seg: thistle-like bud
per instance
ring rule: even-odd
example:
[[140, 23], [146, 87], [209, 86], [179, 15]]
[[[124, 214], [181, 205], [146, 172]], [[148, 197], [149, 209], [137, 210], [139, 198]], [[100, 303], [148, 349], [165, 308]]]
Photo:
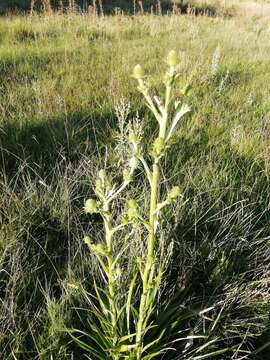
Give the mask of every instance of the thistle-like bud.
[[129, 350], [129, 345], [125, 344], [122, 345], [121, 344], [118, 351], [121, 353], [124, 352], [128, 352]]
[[155, 149], [160, 152], [164, 149], [165, 145], [165, 142], [163, 138], [159, 137], [155, 139], [154, 144]]
[[181, 194], [181, 190], [179, 186], [173, 186], [171, 190], [169, 191], [168, 195], [168, 199], [170, 200], [174, 200], [180, 196]]
[[91, 244], [91, 249], [96, 256], [107, 256], [108, 254], [108, 250], [107, 252], [106, 246], [100, 243], [96, 244]]
[[84, 243], [89, 246], [89, 247], [94, 254], [98, 256], [106, 256], [107, 254], [107, 250], [106, 246], [101, 243], [95, 244], [94, 244], [92, 240], [89, 236], [85, 236], [84, 239]]
[[144, 71], [140, 64], [138, 64], [134, 67], [133, 72], [133, 77], [138, 80], [143, 79], [145, 75]]
[[84, 207], [84, 210], [86, 214], [90, 214], [97, 213], [99, 212], [97, 203], [95, 199], [90, 199], [86, 200]]
[[175, 50], [171, 50], [168, 54], [167, 59], [167, 64], [170, 66], [174, 67], [179, 64], [179, 59]]
[[137, 208], [137, 204], [135, 200], [134, 199], [130, 199], [128, 202], [129, 209], [130, 208], [134, 209]]
[[159, 137], [155, 139], [153, 146], [153, 148], [150, 154], [154, 157], [158, 157], [159, 156], [164, 152], [165, 146], [165, 140], [163, 138]]

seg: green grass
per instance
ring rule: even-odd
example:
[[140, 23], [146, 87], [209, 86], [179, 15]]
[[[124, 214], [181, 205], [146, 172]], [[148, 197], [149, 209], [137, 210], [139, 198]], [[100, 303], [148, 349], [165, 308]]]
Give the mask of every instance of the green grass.
[[[232, 19], [185, 16], [160, 17], [152, 16], [95, 18], [70, 14], [66, 16], [55, 15], [41, 20], [37, 17], [4, 17], [0, 19], [0, 189], [0, 353], [2, 359], [83, 359], [83, 355], [63, 330], [64, 326], [86, 329], [85, 314], [90, 305], [83, 294], [93, 291], [93, 279], [101, 283], [97, 263], [83, 243], [84, 234], [96, 231], [101, 225], [98, 218], [90, 219], [81, 212], [84, 200], [92, 194], [91, 180], [107, 158], [116, 173], [119, 165], [114, 162], [117, 126], [115, 106], [123, 96], [130, 105], [130, 118], [137, 116], [145, 121], [145, 138], [153, 139], [153, 119], [142, 102], [131, 74], [134, 64], [141, 63], [152, 77], [148, 80], [157, 91], [163, 86], [159, 75], [166, 67], [162, 60], [170, 49], [176, 49], [182, 60], [179, 91], [190, 82], [193, 89], [188, 101], [193, 110], [177, 132], [164, 162], [170, 176], [169, 183], [181, 185], [187, 202], [168, 214], [165, 220], [168, 237], [174, 240], [173, 260], [165, 280], [161, 302], [184, 290], [185, 296], [176, 303], [191, 309], [193, 304], [204, 307], [214, 303], [213, 317], [225, 303], [220, 330], [226, 333], [228, 345], [232, 345], [235, 334], [246, 338], [236, 358], [241, 358], [241, 350], [257, 350], [269, 342], [269, 194], [270, 190], [269, 97], [270, 67], [268, 25], [259, 20]], [[139, 174], [136, 185], [130, 191], [144, 202], [147, 197]], [[247, 357], [251, 359], [267, 359], [268, 351], [266, 346], [263, 352]], [[131, 253], [136, 255], [138, 244], [132, 244]], [[231, 359], [231, 355], [221, 355], [220, 359]], [[195, 325], [188, 321], [186, 328]]]

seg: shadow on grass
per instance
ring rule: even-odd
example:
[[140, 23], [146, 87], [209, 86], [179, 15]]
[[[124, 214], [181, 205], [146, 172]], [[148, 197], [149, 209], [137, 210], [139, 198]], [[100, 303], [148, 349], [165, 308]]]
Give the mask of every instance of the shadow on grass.
[[112, 122], [112, 114], [92, 114], [74, 113], [67, 116], [63, 115], [62, 117], [44, 120], [39, 123], [32, 122], [21, 126], [13, 123], [3, 124], [0, 128], [0, 150], [1, 154], [0, 163], [0, 168], [7, 175], [16, 173], [18, 167], [23, 163], [28, 165], [30, 169], [34, 169], [39, 175], [45, 175], [51, 171], [59, 160], [59, 156], [72, 163], [78, 161], [82, 154], [90, 157], [95, 155], [97, 152], [102, 152], [105, 146], [111, 142], [109, 132]]
[[[100, 115], [94, 114], [76, 113], [54, 119], [47, 119], [38, 124], [27, 124], [20, 126], [9, 123], [1, 126], [0, 139], [0, 170], [3, 177], [0, 187], [2, 194], [0, 204], [0, 227], [4, 237], [4, 245], [1, 250], [2, 237], [0, 237], [0, 268], [1, 272], [0, 289], [0, 298], [5, 306], [0, 310], [5, 312], [5, 320], [0, 329], [6, 335], [0, 339], [0, 355], [7, 359], [14, 350], [18, 359], [25, 359], [25, 354], [34, 359], [39, 355], [34, 342], [44, 340], [47, 349], [51, 347], [49, 339], [41, 339], [49, 328], [47, 323], [43, 323], [43, 318], [48, 322], [51, 314], [47, 314], [46, 295], [50, 295], [56, 301], [62, 301], [63, 291], [63, 283], [68, 277], [69, 267], [73, 261], [74, 270], [87, 265], [77, 263], [81, 250], [77, 240], [83, 238], [83, 228], [90, 225], [76, 223], [79, 212], [75, 199], [68, 193], [74, 191], [77, 197], [79, 190], [76, 180], [69, 186], [69, 173], [64, 180], [58, 168], [63, 162], [64, 172], [69, 168], [73, 171], [83, 155], [90, 159], [101, 153], [111, 140], [109, 133], [113, 118], [110, 113]], [[46, 178], [49, 188], [36, 185], [39, 177]], [[13, 313], [16, 318], [12, 320], [7, 310], [13, 302]], [[14, 344], [17, 336], [19, 340], [19, 345]], [[73, 250], [78, 255], [74, 261]], [[79, 197], [80, 209], [83, 199]], [[82, 221], [89, 222], [88, 218]], [[22, 174], [22, 180], [18, 174]]]

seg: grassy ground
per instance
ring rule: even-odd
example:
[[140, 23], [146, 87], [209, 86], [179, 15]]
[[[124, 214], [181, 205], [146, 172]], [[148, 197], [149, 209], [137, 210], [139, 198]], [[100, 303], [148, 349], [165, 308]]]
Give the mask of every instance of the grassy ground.
[[[137, 93], [135, 84], [130, 75], [136, 62], [144, 65], [155, 90], [163, 87], [159, 73], [164, 70], [163, 56], [172, 48], [178, 51], [182, 61], [179, 90], [191, 82], [192, 93], [189, 99], [192, 112], [179, 129], [166, 158], [166, 167], [172, 175], [168, 182], [181, 184], [188, 202], [174, 211], [166, 220], [175, 245], [171, 271], [167, 276], [164, 294], [171, 295], [184, 286], [188, 294], [183, 303], [188, 304], [197, 299], [202, 305], [228, 303], [222, 321], [229, 334], [243, 335], [243, 344], [233, 359], [240, 359], [244, 353], [265, 346], [264, 351], [246, 357], [250, 359], [267, 359], [269, 336], [269, 195], [270, 155], [269, 92], [270, 71], [269, 48], [269, 25], [260, 18], [235, 17], [231, 19], [187, 16], [156, 17], [152, 16], [96, 18], [76, 15], [56, 15], [49, 17], [4, 17], [0, 19], [0, 189], [0, 353], [2, 359], [78, 359], [83, 358], [68, 336], [61, 331], [65, 325], [84, 328], [84, 313], [78, 309], [88, 306], [80, 291], [81, 287], [91, 290], [94, 278], [99, 279], [96, 263], [83, 245], [82, 238], [94, 225], [82, 212], [83, 201], [91, 191], [90, 180], [116, 145], [117, 120], [115, 108], [123, 98], [126, 109], [130, 103], [130, 117], [138, 116], [145, 121], [145, 137], [151, 140], [153, 121]], [[139, 197], [148, 197], [139, 189], [133, 188]], [[223, 355], [220, 359], [231, 359]]]

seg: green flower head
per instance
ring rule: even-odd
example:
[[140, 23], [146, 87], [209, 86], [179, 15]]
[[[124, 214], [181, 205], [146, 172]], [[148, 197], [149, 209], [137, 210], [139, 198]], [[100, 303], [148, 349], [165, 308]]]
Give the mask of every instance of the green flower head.
[[162, 155], [164, 151], [165, 147], [165, 140], [163, 138], [159, 137], [154, 140], [154, 141], [152, 150], [150, 154], [151, 155], [154, 157], [156, 157]]
[[171, 200], [173, 200], [177, 198], [181, 195], [181, 190], [179, 186], [173, 186], [171, 190], [169, 191], [168, 198]]
[[171, 50], [168, 54], [167, 59], [167, 64], [170, 66], [175, 66], [179, 64], [179, 59], [175, 50]]
[[87, 200], [86, 201], [84, 206], [84, 210], [86, 214], [91, 214], [100, 212], [98, 210], [98, 208], [97, 203], [95, 199], [89, 199]]
[[138, 64], [134, 67], [133, 72], [133, 76], [134, 78], [139, 80], [144, 78], [145, 74], [143, 69], [140, 64]]
[[135, 200], [134, 199], [130, 199], [128, 202], [128, 206], [129, 208], [136, 209], [137, 208], [137, 204]]

